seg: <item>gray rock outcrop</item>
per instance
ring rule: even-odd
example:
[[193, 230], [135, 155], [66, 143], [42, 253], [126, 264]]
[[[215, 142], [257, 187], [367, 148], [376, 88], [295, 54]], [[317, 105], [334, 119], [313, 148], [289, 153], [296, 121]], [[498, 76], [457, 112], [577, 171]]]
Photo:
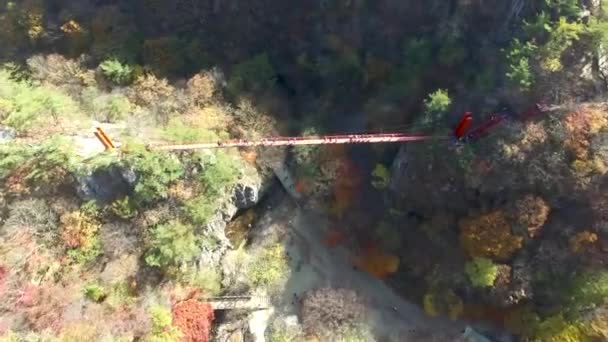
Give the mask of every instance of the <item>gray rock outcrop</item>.
[[78, 180], [77, 191], [80, 197], [84, 200], [95, 200], [104, 203], [110, 203], [115, 200], [130, 194], [133, 190], [137, 180], [137, 176], [133, 170], [127, 169], [117, 165], [113, 165], [103, 169], [96, 170], [82, 177]]
[[12, 140], [16, 137], [16, 130], [13, 129], [9, 127], [4, 127], [0, 126], [0, 144], [8, 142]]

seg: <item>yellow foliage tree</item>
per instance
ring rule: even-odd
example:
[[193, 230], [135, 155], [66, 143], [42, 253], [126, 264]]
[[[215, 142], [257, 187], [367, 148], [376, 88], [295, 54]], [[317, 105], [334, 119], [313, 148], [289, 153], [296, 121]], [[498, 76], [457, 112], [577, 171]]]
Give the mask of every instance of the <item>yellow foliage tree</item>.
[[141, 106], [148, 106], [159, 100], [164, 100], [170, 97], [174, 96], [175, 89], [171, 86], [167, 80], [163, 78], [161, 79], [157, 78], [154, 74], [145, 74], [147, 75], [142, 75], [136, 79], [133, 90], [129, 95], [129, 99], [133, 102]]
[[571, 163], [571, 168], [572, 172], [582, 185], [586, 185], [590, 180], [591, 176], [598, 174], [603, 175], [608, 172], [608, 166], [600, 156], [594, 156], [590, 158], [577, 159]]
[[459, 225], [461, 232], [460, 237], [461, 245], [471, 257], [485, 257], [500, 261], [507, 261], [513, 254], [513, 253], [522, 247], [522, 237], [515, 236], [511, 231], [511, 227], [507, 221], [506, 216], [503, 210], [495, 210], [495, 211], [475, 217], [468, 217], [460, 220]]
[[211, 73], [205, 72], [200, 72], [192, 77], [187, 83], [187, 91], [190, 97], [195, 104], [202, 106], [209, 104], [218, 91], [218, 87], [214, 78]]
[[70, 55], [75, 57], [83, 53], [87, 46], [89, 36], [88, 31], [84, 29], [80, 23], [74, 20], [68, 20], [61, 25], [60, 29], [63, 33], [67, 40], [67, 47]]
[[565, 142], [565, 146], [573, 156], [573, 160], [571, 166], [572, 173], [581, 186], [587, 186], [594, 175], [605, 175], [608, 171], [608, 166], [602, 157], [594, 154], [590, 147], [590, 142], [592, 137], [597, 134], [608, 129], [608, 113], [604, 107], [585, 106], [576, 112], [570, 113], [563, 120], [565, 129], [568, 133], [568, 137]]
[[570, 238], [569, 242], [570, 250], [575, 253], [579, 252], [583, 248], [596, 242], [597, 242], [598, 238], [597, 234], [588, 231], [584, 231], [578, 233]]
[[43, 2], [39, 0], [26, 0], [21, 3], [19, 7], [19, 12], [18, 23], [24, 30], [29, 38], [34, 41], [40, 38], [44, 32], [44, 11]]

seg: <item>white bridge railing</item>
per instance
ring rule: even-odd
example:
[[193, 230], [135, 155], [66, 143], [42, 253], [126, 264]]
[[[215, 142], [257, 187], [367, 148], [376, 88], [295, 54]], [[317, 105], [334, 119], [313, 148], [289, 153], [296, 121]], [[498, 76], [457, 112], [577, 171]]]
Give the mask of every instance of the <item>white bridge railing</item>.
[[211, 297], [207, 297], [202, 299], [209, 303], [210, 303], [214, 310], [230, 310], [234, 309], [249, 310], [264, 309], [269, 308], [271, 302], [269, 296], [257, 296], [254, 295], [250, 296], [233, 296]]

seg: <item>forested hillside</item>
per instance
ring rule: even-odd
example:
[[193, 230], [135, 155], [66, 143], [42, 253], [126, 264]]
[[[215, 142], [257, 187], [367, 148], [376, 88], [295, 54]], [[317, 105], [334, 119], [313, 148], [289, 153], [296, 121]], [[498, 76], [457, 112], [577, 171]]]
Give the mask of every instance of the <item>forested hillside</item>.
[[[493, 341], [607, 341], [608, 331], [608, 3], [598, 0], [435, 0], [227, 1], [145, 0], [0, 0], [0, 341], [464, 341], [481, 332]], [[150, 148], [150, 144], [176, 144], [295, 135], [402, 132], [434, 136], [430, 141], [395, 144], [224, 149], [162, 152]], [[472, 112], [474, 134], [457, 140], [452, 133], [464, 112]], [[106, 151], [92, 133], [101, 126], [118, 146]], [[226, 301], [243, 302], [241, 309], [230, 308]]]

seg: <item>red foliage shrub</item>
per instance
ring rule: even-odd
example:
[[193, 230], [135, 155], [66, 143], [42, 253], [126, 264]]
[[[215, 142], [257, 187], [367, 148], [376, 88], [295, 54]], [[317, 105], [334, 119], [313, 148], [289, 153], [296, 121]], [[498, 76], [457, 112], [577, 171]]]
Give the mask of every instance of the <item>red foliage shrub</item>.
[[209, 303], [200, 302], [194, 299], [191, 299], [175, 304], [172, 311], [173, 321], [174, 325], [180, 329], [183, 334], [182, 341], [193, 342], [205, 342], [209, 341], [209, 338], [211, 323], [214, 319], [214, 314], [213, 309]]
[[[54, 332], [59, 332], [63, 326], [63, 315], [65, 307], [71, 303], [77, 293], [74, 287], [66, 287], [54, 285], [49, 285], [45, 287], [38, 287], [31, 285], [26, 288], [26, 292], [21, 300], [22, 305], [28, 306], [25, 312], [27, 321], [31, 329], [39, 331], [49, 329]], [[34, 291], [29, 300], [27, 291]], [[23, 301], [30, 301], [29, 306]]]

